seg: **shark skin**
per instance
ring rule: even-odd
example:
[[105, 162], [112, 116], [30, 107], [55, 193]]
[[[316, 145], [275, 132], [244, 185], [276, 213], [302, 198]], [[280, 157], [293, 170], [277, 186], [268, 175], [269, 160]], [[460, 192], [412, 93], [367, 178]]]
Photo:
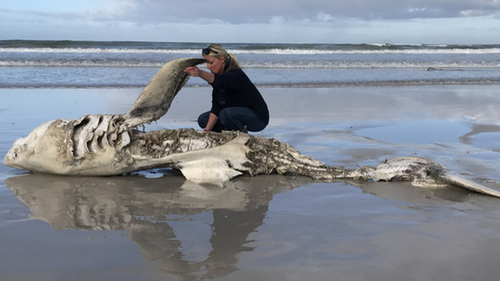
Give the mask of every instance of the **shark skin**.
[[245, 174], [252, 176], [263, 174], [294, 174], [308, 177], [320, 181], [333, 181], [339, 179], [348, 179], [382, 181], [408, 181], [417, 186], [429, 187], [450, 184], [459, 186], [472, 191], [500, 198], [500, 192], [473, 182], [457, 175], [429, 159], [417, 157], [401, 157], [388, 160], [375, 167], [365, 166], [358, 169], [346, 169], [342, 167], [332, 167], [299, 152], [291, 146], [273, 138], [259, 137], [240, 132], [226, 131], [220, 133], [214, 132], [206, 132], [192, 129], [163, 130], [147, 132], [137, 131], [134, 127], [156, 120], [166, 113], [174, 97], [189, 78], [183, 71], [188, 66], [205, 62], [201, 59], [177, 59], [166, 64], [146, 87], [127, 114], [108, 114], [86, 115], [78, 119], [59, 119], [47, 122], [34, 129], [27, 137], [16, 140], [2, 162], [7, 166], [27, 171], [73, 176], [103, 176], [120, 175], [142, 170], [167, 167], [180, 170], [186, 179], [201, 184], [222, 185], [233, 178]]
[[198, 65], [207, 61], [201, 58], [188, 58], [186, 59], [176, 59], [169, 62], [164, 65], [146, 86], [132, 107], [127, 114], [125, 122], [123, 126], [127, 128], [131, 128], [143, 124], [150, 123], [164, 116], [170, 107], [172, 102], [176, 95], [188, 81], [190, 77], [184, 70], [188, 67]]

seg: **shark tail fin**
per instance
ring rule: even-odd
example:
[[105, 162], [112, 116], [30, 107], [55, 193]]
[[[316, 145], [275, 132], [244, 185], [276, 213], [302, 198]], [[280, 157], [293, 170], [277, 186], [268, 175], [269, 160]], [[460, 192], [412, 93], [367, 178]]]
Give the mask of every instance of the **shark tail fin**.
[[453, 173], [446, 173], [446, 174], [442, 176], [442, 178], [445, 182], [479, 193], [495, 197], [500, 198], [500, 191], [481, 185], [475, 182], [465, 178]]

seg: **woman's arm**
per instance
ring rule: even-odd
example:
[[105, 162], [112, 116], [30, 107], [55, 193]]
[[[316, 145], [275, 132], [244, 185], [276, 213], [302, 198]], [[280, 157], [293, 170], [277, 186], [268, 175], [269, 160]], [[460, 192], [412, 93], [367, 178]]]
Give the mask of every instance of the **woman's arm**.
[[198, 67], [194, 66], [192, 67], [188, 67], [183, 71], [194, 77], [199, 77], [201, 78], [210, 84], [212, 84], [215, 78], [215, 76], [213, 73], [201, 70]]

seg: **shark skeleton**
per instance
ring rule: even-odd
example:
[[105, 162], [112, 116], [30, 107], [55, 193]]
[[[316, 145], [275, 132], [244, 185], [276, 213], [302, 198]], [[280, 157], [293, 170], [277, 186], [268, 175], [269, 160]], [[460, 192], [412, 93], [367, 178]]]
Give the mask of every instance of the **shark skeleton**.
[[142, 170], [168, 167], [179, 170], [187, 180], [202, 184], [221, 185], [235, 177], [244, 174], [255, 175], [276, 173], [281, 174], [291, 173], [323, 181], [330, 181], [338, 179], [348, 179], [382, 181], [409, 181], [414, 185], [426, 187], [450, 184], [459, 186], [472, 191], [500, 198], [500, 192], [459, 176], [429, 159], [418, 157], [400, 157], [388, 160], [375, 167], [365, 166], [358, 169], [346, 169], [342, 167], [332, 167], [299, 152], [291, 146], [275, 139], [250, 135], [246, 133], [230, 131], [216, 132], [205, 132], [192, 129], [163, 130], [148, 132], [137, 131], [135, 127], [157, 120], [167, 112], [175, 96], [189, 79], [189, 75], [184, 72], [184, 68], [204, 63], [205, 59], [191, 58], [175, 59], [165, 64], [147, 85], [127, 114], [106, 114], [86, 115], [78, 119], [59, 119], [47, 122], [34, 129], [27, 137], [16, 140], [2, 162], [7, 166], [29, 171], [72, 176], [104, 176], [119, 175]]

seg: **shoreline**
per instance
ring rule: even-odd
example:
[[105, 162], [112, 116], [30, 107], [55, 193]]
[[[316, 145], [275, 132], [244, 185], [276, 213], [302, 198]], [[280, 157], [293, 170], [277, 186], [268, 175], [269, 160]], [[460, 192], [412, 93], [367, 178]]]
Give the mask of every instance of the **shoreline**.
[[[474, 79], [457, 79], [455, 80], [447, 78], [445, 79], [430, 79], [410, 81], [401, 80], [379, 81], [340, 82], [295, 83], [279, 84], [258, 83], [254, 84], [259, 88], [333, 88], [356, 87], [423, 87], [427, 86], [431, 87], [448, 86], [485, 86], [500, 85], [500, 78], [496, 80], [488, 78]], [[0, 90], [15, 89], [56, 89], [60, 90], [69, 89], [131, 89], [144, 88], [147, 84], [135, 85], [90, 85], [64, 85], [58, 86], [24, 86], [26, 87], [2, 85], [0, 83]], [[186, 88], [210, 88], [210, 85], [188, 84], [183, 87]]]

